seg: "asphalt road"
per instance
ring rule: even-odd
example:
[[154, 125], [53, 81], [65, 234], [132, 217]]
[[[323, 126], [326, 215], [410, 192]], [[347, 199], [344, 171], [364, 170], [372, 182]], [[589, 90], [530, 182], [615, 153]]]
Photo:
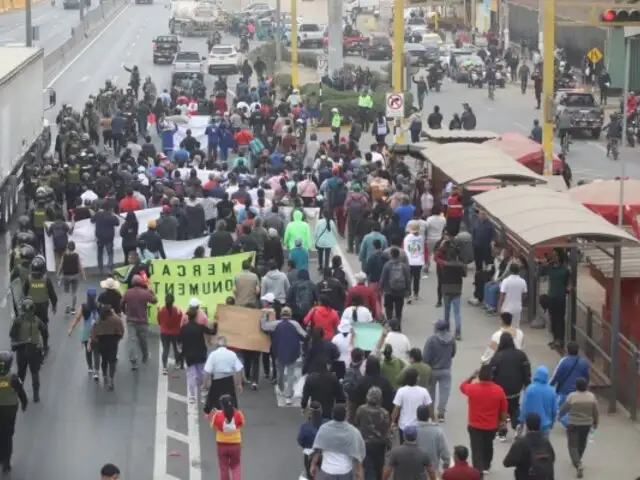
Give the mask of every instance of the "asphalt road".
[[[50, 0], [44, 0], [32, 7], [32, 25], [39, 27], [40, 38], [34, 43], [45, 49], [45, 53], [52, 51], [60, 46], [69, 38], [71, 29], [80, 22], [79, 10], [65, 10], [62, 6], [62, 0], [57, 0], [56, 5], [52, 6]], [[0, 45], [16, 43], [24, 44], [26, 40], [25, 10], [18, 10], [0, 14]], [[99, 6], [99, 0], [92, 0], [92, 4], [87, 11]]]

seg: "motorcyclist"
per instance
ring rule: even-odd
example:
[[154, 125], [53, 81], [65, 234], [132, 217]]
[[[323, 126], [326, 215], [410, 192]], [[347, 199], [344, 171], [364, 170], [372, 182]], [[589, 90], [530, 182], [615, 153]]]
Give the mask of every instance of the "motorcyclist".
[[556, 128], [558, 132], [558, 136], [560, 140], [560, 144], [564, 146], [564, 138], [571, 133], [570, 132], [572, 125], [572, 118], [570, 114], [567, 109], [563, 109], [558, 116], [556, 124]]
[[542, 143], [542, 138], [543, 132], [538, 119], [534, 119], [533, 122], [533, 127], [529, 138], [534, 141], [540, 144]]
[[603, 126], [603, 130], [606, 130], [607, 134], [606, 136], [607, 140], [607, 150], [606, 154], [607, 158], [611, 152], [614, 141], [619, 143], [622, 137], [622, 120], [620, 115], [616, 113], [610, 114], [610, 121], [608, 125]]

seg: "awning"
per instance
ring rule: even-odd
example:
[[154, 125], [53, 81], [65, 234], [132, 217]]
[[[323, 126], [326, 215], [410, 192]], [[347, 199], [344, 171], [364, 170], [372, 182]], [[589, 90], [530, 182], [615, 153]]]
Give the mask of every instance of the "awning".
[[476, 204], [512, 233], [518, 237], [531, 248], [558, 239], [565, 241], [569, 236], [599, 243], [616, 243], [635, 247], [640, 246], [640, 241], [633, 236], [571, 199], [567, 193], [557, 192], [547, 188], [536, 188], [529, 186], [513, 186], [488, 191], [472, 198]]
[[455, 143], [428, 147], [423, 153], [433, 167], [437, 168], [453, 182], [459, 186], [463, 186], [480, 180], [489, 178], [504, 182], [515, 183], [546, 184], [546, 179], [516, 161], [510, 156], [493, 147], [471, 143]]

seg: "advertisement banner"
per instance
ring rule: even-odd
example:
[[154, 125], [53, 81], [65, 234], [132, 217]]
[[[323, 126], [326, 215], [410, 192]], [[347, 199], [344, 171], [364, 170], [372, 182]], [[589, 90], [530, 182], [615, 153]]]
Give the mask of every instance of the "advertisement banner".
[[[242, 271], [242, 263], [247, 259], [253, 260], [253, 252], [249, 252], [226, 256], [186, 260], [152, 260], [150, 266], [150, 274], [149, 283], [158, 300], [158, 304], [150, 307], [149, 317], [150, 323], [157, 324], [157, 310], [164, 305], [166, 295], [170, 293], [175, 297], [175, 305], [186, 312], [190, 299], [195, 298], [199, 300], [201, 309], [206, 312], [212, 321], [218, 304], [224, 304], [227, 298], [233, 296], [234, 280], [236, 275]], [[121, 275], [126, 276], [128, 267], [116, 269]], [[122, 286], [124, 294], [126, 286]]]

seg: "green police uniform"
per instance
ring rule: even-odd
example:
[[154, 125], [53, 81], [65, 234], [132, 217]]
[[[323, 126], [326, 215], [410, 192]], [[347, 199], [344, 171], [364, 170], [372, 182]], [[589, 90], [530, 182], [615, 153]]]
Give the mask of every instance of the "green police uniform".
[[13, 347], [24, 345], [33, 345], [39, 348], [42, 347], [42, 340], [40, 319], [31, 314], [22, 314], [15, 320], [18, 326], [17, 331], [17, 336], [13, 342]]
[[13, 376], [10, 372], [9, 374], [0, 376], [0, 407], [9, 407], [18, 405], [18, 397], [12, 385], [12, 378]]
[[49, 304], [49, 296], [47, 286], [47, 277], [35, 278], [30, 275], [29, 280], [30, 289], [29, 287], [29, 294], [33, 300], [34, 304]]
[[47, 220], [46, 209], [43, 207], [35, 207], [37, 208], [33, 211], [34, 227], [37, 229], [44, 229], [46, 220]]
[[80, 171], [81, 173], [79, 166], [75, 165], [70, 167], [69, 167], [67, 175], [67, 180], [69, 184], [79, 184], [80, 182]]

